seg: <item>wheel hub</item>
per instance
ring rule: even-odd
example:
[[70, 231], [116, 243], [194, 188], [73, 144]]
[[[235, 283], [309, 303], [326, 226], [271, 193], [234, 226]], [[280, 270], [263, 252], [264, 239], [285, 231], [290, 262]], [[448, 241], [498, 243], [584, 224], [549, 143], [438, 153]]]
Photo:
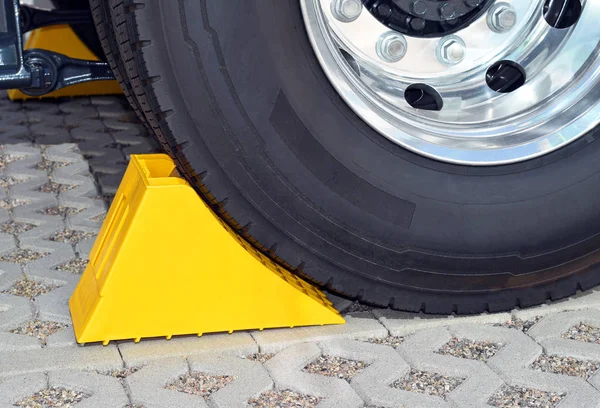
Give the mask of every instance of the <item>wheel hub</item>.
[[[499, 1], [369, 0], [300, 0], [309, 37], [323, 69], [333, 85], [348, 104], [365, 122], [388, 139], [414, 152], [446, 162], [470, 165], [497, 165], [523, 161], [549, 153], [581, 137], [600, 124], [600, 27], [597, 23], [600, 12], [600, 2], [588, 0], [503, 0]], [[376, 17], [381, 5], [394, 9], [402, 24]], [[408, 28], [419, 12], [431, 23], [418, 34]], [[442, 16], [441, 8], [448, 3], [454, 7], [455, 26]]]
[[363, 0], [365, 8], [381, 23], [391, 29], [412, 37], [438, 37], [456, 32], [474, 22], [495, 0]]

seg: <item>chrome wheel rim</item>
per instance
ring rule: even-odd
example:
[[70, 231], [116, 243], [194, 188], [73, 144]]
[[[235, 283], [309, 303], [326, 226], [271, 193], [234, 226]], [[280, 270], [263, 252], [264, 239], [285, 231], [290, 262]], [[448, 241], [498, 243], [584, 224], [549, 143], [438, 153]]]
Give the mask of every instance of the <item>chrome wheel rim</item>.
[[[600, 123], [600, 25], [596, 22], [600, 14], [600, 2], [582, 0], [582, 12], [576, 23], [567, 28], [554, 28], [544, 18], [544, 0], [498, 0], [471, 24], [445, 37], [418, 38], [400, 34], [390, 29], [363, 7], [358, 15], [340, 16], [336, 0], [300, 0], [308, 35], [321, 66], [334, 87], [350, 107], [377, 132], [405, 148], [428, 157], [447, 162], [469, 165], [500, 165], [528, 160], [551, 152], [583, 136]], [[525, 76], [525, 83], [513, 92], [502, 93], [494, 91], [485, 79], [492, 65], [503, 61], [510, 61], [521, 67]], [[409, 103], [407, 88], [426, 86], [436, 91], [443, 105], [440, 110], [417, 109]], [[494, 26], [494, 8], [505, 6], [514, 11], [516, 19], [505, 18], [510, 29]], [[381, 52], [381, 42], [395, 34], [398, 41], [386, 49], [390, 55]]]

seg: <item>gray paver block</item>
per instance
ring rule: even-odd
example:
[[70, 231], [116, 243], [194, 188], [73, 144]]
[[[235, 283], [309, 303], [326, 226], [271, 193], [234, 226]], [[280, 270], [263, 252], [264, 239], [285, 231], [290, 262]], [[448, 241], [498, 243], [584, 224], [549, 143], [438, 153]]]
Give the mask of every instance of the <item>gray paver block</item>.
[[339, 325], [300, 327], [289, 329], [273, 329], [250, 332], [260, 348], [261, 352], [266, 353], [275, 353], [294, 344], [311, 341], [316, 342], [343, 338], [348, 339], [357, 339], [380, 338], [386, 337], [388, 333], [387, 329], [382, 325], [367, 312], [346, 316], [346, 325]]
[[48, 348], [70, 347], [74, 348], [77, 347], [77, 343], [73, 329], [72, 325], [69, 322], [69, 325], [61, 330], [53, 334], [48, 337], [46, 342]]
[[[16, 281], [22, 277], [22, 269], [20, 265], [12, 263], [4, 262], [0, 262], [0, 292], [5, 290], [11, 287]], [[0, 256], [11, 252], [17, 249], [15, 245], [12, 247], [0, 247]]]
[[242, 356], [258, 352], [258, 347], [249, 334], [241, 332], [230, 334], [207, 334], [200, 337], [195, 336], [175, 337], [168, 341], [163, 338], [157, 339], [144, 339], [139, 343], [129, 342], [119, 344], [119, 348], [125, 362], [130, 366], [134, 366], [144, 364], [154, 360], [166, 357], [203, 355], [209, 353], [219, 352], [223, 354]]
[[569, 298], [542, 305], [520, 310], [514, 310], [512, 313], [514, 317], [524, 320], [532, 319], [537, 316], [544, 316], [565, 311], [573, 311], [587, 309], [600, 309], [600, 289], [596, 288], [570, 297]]
[[560, 404], [561, 407], [597, 407], [600, 402], [600, 394], [588, 383], [584, 379], [577, 377], [571, 377], [529, 369], [533, 361], [542, 354], [542, 347], [521, 331], [505, 328], [480, 325], [464, 325], [451, 328], [455, 337], [467, 337], [473, 340], [482, 341], [488, 340], [505, 344], [500, 351], [487, 361], [487, 365], [499, 375], [509, 385], [536, 389], [553, 392], [563, 392], [567, 394]]
[[369, 366], [350, 381], [350, 384], [367, 405], [392, 407], [399, 406], [417, 406], [424, 408], [431, 406], [440, 406], [439, 399], [422, 394], [417, 394], [391, 388], [390, 384], [410, 371], [410, 365], [391, 347], [352, 340], [343, 339], [319, 343], [324, 354], [367, 363]]
[[14, 408], [14, 404], [24, 398], [30, 396], [38, 391], [47, 387], [47, 381], [46, 376], [42, 373], [34, 373], [8, 379], [0, 379], [0, 408]]
[[400, 336], [410, 334], [422, 329], [459, 324], [470, 323], [487, 324], [502, 323], [510, 320], [511, 316], [509, 313], [501, 313], [485, 314], [470, 316], [447, 316], [429, 315], [421, 313], [400, 312], [388, 309], [374, 309], [373, 313], [390, 332], [391, 335]]
[[361, 407], [365, 404], [347, 381], [341, 379], [306, 373], [303, 368], [322, 354], [322, 350], [315, 343], [302, 343], [291, 346], [280, 352], [264, 364], [275, 383], [276, 388], [280, 390], [288, 390], [323, 398], [318, 405], [319, 408], [346, 408]]
[[[571, 327], [582, 323], [597, 327], [600, 327], [600, 311], [596, 310], [582, 310], [549, 315], [541, 320], [527, 333], [535, 340], [541, 344], [547, 354], [567, 357], [571, 357], [583, 360], [600, 361], [600, 344], [583, 342], [571, 339], [563, 338], [562, 334], [568, 331]], [[600, 372], [596, 372], [589, 380], [592, 385], [600, 390]]]
[[166, 390], [165, 386], [173, 382], [179, 377], [189, 372], [188, 362], [183, 357], [167, 359], [155, 362], [143, 368], [130, 376], [126, 380], [130, 388], [132, 400], [138, 404], [142, 404], [147, 408], [161, 408], [165, 407], [176, 408], [186, 408], [197, 407], [207, 408], [208, 406], [202, 397], [192, 395], [179, 392], [175, 390]]
[[100, 370], [107, 370], [116, 369], [122, 367], [122, 361], [116, 346], [110, 345], [108, 346], [93, 346], [66, 348], [45, 348], [37, 350], [9, 352], [0, 351], [0, 378], [5, 377], [31, 373], [65, 369]]
[[124, 389], [116, 378], [91, 372], [70, 370], [66, 371], [49, 372], [49, 387], [60, 387], [85, 393], [90, 396], [75, 405], [79, 408], [85, 408], [112, 407], [119, 408], [125, 406], [129, 401]]
[[33, 317], [31, 304], [28, 299], [22, 297], [5, 294], [0, 293], [0, 330], [10, 329], [17, 326], [20, 323], [29, 320]]
[[[485, 406], [487, 401], [503, 383], [502, 379], [481, 361], [462, 359], [436, 353], [440, 348], [455, 336], [464, 337], [460, 329], [454, 333], [450, 331], [464, 326], [456, 325], [448, 328], [442, 327], [436, 327], [420, 331], [408, 338], [398, 349], [399, 353], [415, 368], [422, 371], [433, 372], [451, 377], [465, 379], [462, 383], [447, 396], [447, 402], [462, 407], [478, 407]], [[420, 406], [412, 402], [411, 406]], [[433, 397], [440, 403], [439, 398]]]
[[213, 405], [218, 408], [224, 408], [245, 407], [250, 398], [258, 397], [262, 393], [273, 388], [273, 382], [265, 368], [259, 363], [243, 359], [238, 357], [224, 356], [194, 356], [189, 358], [189, 365], [192, 372], [200, 372], [212, 375], [229, 375], [235, 377], [234, 381], [230, 384], [212, 394], [210, 398]]

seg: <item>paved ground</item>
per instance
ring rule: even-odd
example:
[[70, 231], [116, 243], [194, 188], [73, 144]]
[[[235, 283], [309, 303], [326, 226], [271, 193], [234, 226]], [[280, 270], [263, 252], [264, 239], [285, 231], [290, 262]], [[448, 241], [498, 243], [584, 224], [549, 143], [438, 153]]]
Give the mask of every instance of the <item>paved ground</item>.
[[527, 310], [470, 317], [439, 317], [371, 309], [334, 297], [335, 305], [347, 315], [347, 325], [339, 326], [244, 332], [158, 340], [77, 346], [73, 338], [67, 302], [85, 266], [86, 258], [130, 154], [152, 152], [155, 146], [119, 98], [96, 98], [49, 102], [11, 103], [0, 97], [0, 321], [0, 406], [47, 407], [61, 406], [92, 407], [333, 407], [591, 407], [600, 405], [600, 292], [592, 291], [569, 300]]

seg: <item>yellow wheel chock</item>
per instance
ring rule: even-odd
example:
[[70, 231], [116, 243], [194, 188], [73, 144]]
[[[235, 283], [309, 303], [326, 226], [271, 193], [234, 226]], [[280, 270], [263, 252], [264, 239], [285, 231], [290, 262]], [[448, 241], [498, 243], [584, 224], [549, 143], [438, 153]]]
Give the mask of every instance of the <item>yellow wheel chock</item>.
[[[73, 58], [87, 60], [98, 61], [98, 59], [78, 37], [69, 25], [53, 25], [34, 30], [30, 33], [24, 49], [31, 49], [35, 48], [49, 50], [63, 54]], [[108, 81], [95, 81], [69, 86], [38, 97], [34, 97], [26, 95], [20, 91], [15, 89], [8, 91], [8, 95], [11, 100], [20, 100], [46, 98], [100, 95], [122, 94], [122, 90], [116, 80]]]
[[345, 323], [343, 319], [322, 292], [273, 262], [239, 236], [214, 213], [183, 178], [176, 176], [176, 165], [166, 154], [133, 155], [124, 177], [91, 252], [89, 263], [69, 303], [76, 337], [79, 343], [102, 342], [106, 345], [112, 340], [163, 337], [178, 335], [270, 328]]

